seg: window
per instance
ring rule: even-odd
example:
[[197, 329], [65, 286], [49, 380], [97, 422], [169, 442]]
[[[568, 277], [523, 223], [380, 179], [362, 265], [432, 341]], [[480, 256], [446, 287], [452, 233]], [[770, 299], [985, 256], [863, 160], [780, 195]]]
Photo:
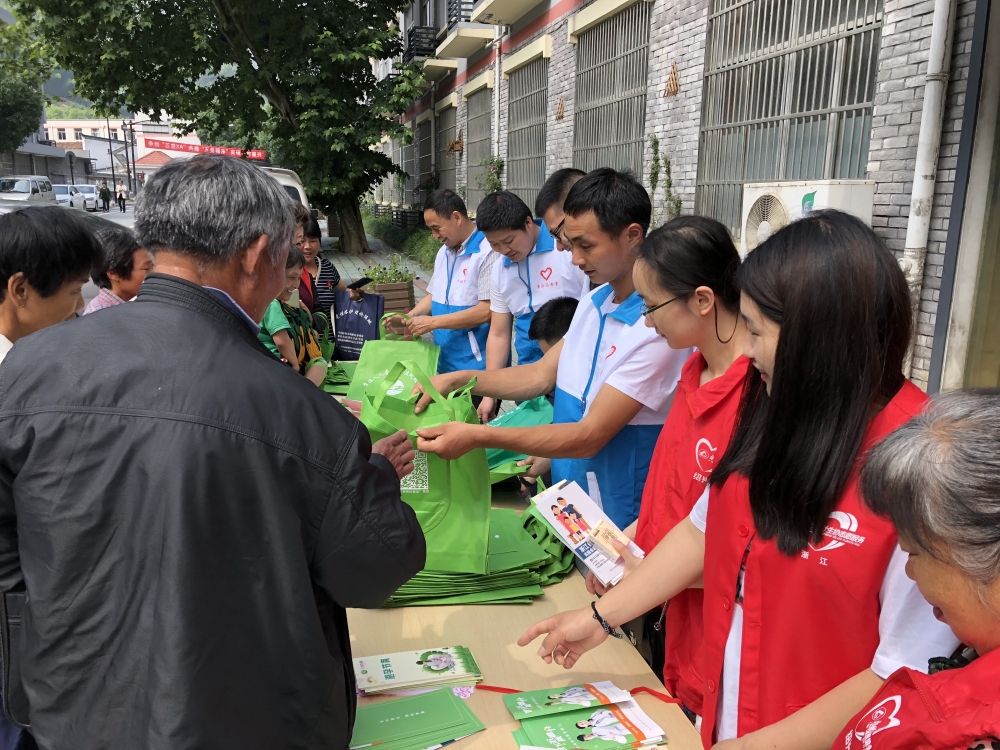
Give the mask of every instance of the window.
[[587, 171], [600, 167], [631, 170], [637, 175], [643, 174], [643, 158], [646, 144], [645, 125], [648, 53], [651, 3], [640, 1], [582, 34], [578, 37], [574, 127], [574, 167]]
[[83, 135], [83, 128], [74, 128], [74, 140], [78, 141], [82, 141]]
[[742, 192], [744, 182], [865, 178], [884, 0], [710, 0], [695, 213], [711, 216], [725, 223], [737, 239], [741, 238]]
[[112, 128], [110, 132], [111, 134], [111, 139], [117, 141], [118, 139], [118, 131], [116, 128]]
[[449, 144], [457, 140], [458, 134], [456, 120], [458, 110], [454, 107], [448, 107], [437, 115], [437, 163], [440, 187], [449, 189], [453, 191], [457, 189], [457, 171], [456, 164], [459, 155], [454, 152], [448, 153]]
[[535, 199], [545, 180], [548, 59], [541, 58], [512, 72], [509, 81], [507, 180], [507, 188], [519, 196], [529, 207], [533, 207]]
[[467, 185], [467, 207], [470, 212], [474, 212], [479, 203], [485, 196], [483, 184], [488, 168], [481, 163], [491, 157], [492, 115], [492, 103], [493, 91], [489, 88], [483, 88], [469, 97], [467, 101], [468, 137], [466, 145]]
[[91, 128], [90, 132], [91, 136], [95, 136], [95, 137], [100, 135], [100, 132], [98, 128]]
[[47, 129], [43, 129], [43, 136], [45, 140], [49, 140], [49, 130]]
[[414, 192], [416, 168], [414, 162], [414, 146], [412, 142], [401, 147], [401, 165], [406, 175], [401, 175], [400, 178], [403, 182], [403, 193], [402, 204], [405, 206], [411, 206], [414, 202]]
[[422, 121], [417, 127], [416, 136], [419, 153], [416, 180], [418, 192], [414, 201], [423, 202], [431, 191], [426, 187], [431, 183], [433, 174], [432, 147], [432, 136], [433, 130], [432, 119]]
[[57, 128], [57, 141], [66, 141], [66, 132], [65, 128]]

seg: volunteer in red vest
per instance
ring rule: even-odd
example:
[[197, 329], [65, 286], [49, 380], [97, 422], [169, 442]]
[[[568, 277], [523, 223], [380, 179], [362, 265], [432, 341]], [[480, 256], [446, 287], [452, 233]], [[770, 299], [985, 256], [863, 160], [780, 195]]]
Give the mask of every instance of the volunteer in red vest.
[[[441, 393], [449, 393], [478, 375], [474, 394], [514, 400], [529, 399], [555, 391], [554, 424], [525, 428], [511, 428], [453, 422], [418, 431], [418, 449], [451, 459], [478, 447], [497, 447], [528, 455], [552, 458], [552, 479], [576, 481], [621, 529], [636, 520], [653, 449], [671, 403], [682, 365], [691, 352], [674, 350], [643, 323], [642, 304], [635, 290], [632, 274], [636, 247], [642, 242], [649, 225], [652, 205], [644, 188], [632, 175], [606, 168], [594, 170], [574, 185], [564, 205], [567, 216], [564, 233], [571, 243], [573, 262], [592, 280], [602, 284], [581, 299], [566, 336], [535, 363], [479, 373], [469, 371], [437, 376], [432, 382]], [[416, 407], [420, 411], [430, 399], [423, 395]]]
[[[412, 310], [406, 327], [411, 335], [418, 336], [433, 332], [434, 343], [440, 347], [438, 373], [460, 370], [481, 370], [485, 368], [485, 350], [490, 318], [490, 272], [497, 257], [483, 234], [469, 217], [463, 200], [451, 190], [439, 189], [430, 194], [424, 204], [424, 221], [435, 237], [443, 243], [437, 254], [433, 275], [428, 286], [428, 293]], [[402, 333], [395, 317], [387, 320], [387, 329]]]
[[741, 312], [748, 329], [745, 353], [752, 363], [730, 444], [690, 516], [675, 526], [633, 572], [590, 608], [564, 613], [537, 624], [519, 639], [522, 646], [546, 632], [539, 654], [569, 667], [619, 626], [698, 582], [704, 582], [703, 703], [702, 737], [706, 747], [829, 748], [849, 718], [870, 700], [884, 680], [901, 666], [926, 671], [929, 658], [953, 652], [958, 642], [905, 575], [906, 556], [898, 547], [895, 526], [866, 509], [857, 488], [858, 462], [867, 450], [923, 409], [927, 397], [900, 373], [912, 330], [908, 285], [892, 254], [862, 221], [837, 211], [816, 211], [784, 228], [748, 255], [740, 270]]
[[[644, 550], [651, 551], [671, 529], [686, 518], [705, 489], [716, 463], [726, 451], [750, 361], [743, 354], [747, 329], [739, 314], [740, 297], [736, 279], [740, 259], [726, 226], [708, 217], [682, 216], [651, 233], [640, 247], [633, 273], [636, 288], [645, 305], [646, 321], [673, 349], [696, 349], [684, 365], [672, 407], [656, 444], [637, 522], [624, 531]], [[643, 622], [644, 653], [670, 693], [682, 699], [684, 712], [699, 726], [702, 707], [701, 649], [702, 635], [702, 588], [688, 588], [648, 613]], [[606, 593], [592, 575], [587, 575], [590, 592]], [[622, 547], [628, 570], [641, 562]]]
[[[589, 279], [572, 261], [572, 254], [555, 252], [555, 242], [544, 225], [533, 220], [530, 209], [517, 195], [508, 191], [497, 191], [486, 196], [476, 209], [477, 226], [485, 235], [493, 250], [502, 256], [493, 266], [491, 282], [491, 319], [486, 348], [486, 370], [495, 370], [509, 366], [511, 357], [511, 337], [513, 332], [518, 365], [529, 364], [540, 359], [542, 354], [537, 342], [530, 338], [528, 332], [535, 311], [546, 302], [559, 296], [580, 299], [589, 288]], [[488, 421], [496, 401], [485, 397], [478, 408], [483, 421]]]
[[935, 397], [928, 409], [885, 439], [869, 454], [861, 478], [861, 490], [870, 509], [891, 520], [899, 531], [901, 547], [910, 555], [906, 570], [941, 621], [947, 623], [964, 645], [952, 658], [933, 660], [931, 676], [905, 667], [892, 674], [872, 700], [846, 727], [832, 747], [844, 750], [922, 748], [990, 749], [1000, 746], [1000, 438], [1000, 390], [956, 392]]

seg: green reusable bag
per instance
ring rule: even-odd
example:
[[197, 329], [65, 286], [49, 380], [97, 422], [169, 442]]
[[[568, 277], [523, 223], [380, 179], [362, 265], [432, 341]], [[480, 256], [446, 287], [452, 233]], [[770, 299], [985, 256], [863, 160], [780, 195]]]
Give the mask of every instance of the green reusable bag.
[[357, 366], [357, 362], [345, 361], [347, 362], [333, 361], [329, 369], [323, 384], [323, 389], [328, 393], [334, 395], [345, 395], [349, 389]]
[[[440, 348], [433, 344], [385, 332], [384, 326], [382, 330], [383, 339], [366, 341], [363, 346], [357, 367], [346, 395], [348, 400], [361, 401], [364, 391], [382, 379], [397, 362], [412, 361], [424, 372], [436, 373]], [[390, 395], [407, 397], [418, 380], [405, 370], [394, 384], [390, 384]], [[393, 315], [407, 317], [400, 313], [387, 313], [381, 320]]]
[[[414, 471], [401, 481], [402, 499], [413, 508], [424, 532], [427, 545], [426, 570], [486, 574], [491, 500], [489, 470], [484, 449], [477, 448], [457, 459], [448, 461], [433, 454], [418, 452], [414, 462]], [[362, 394], [361, 421], [367, 426], [373, 443], [403, 428], [415, 443], [417, 429], [435, 426], [452, 421], [478, 424], [478, 416], [469, 394], [476, 379], [445, 398], [435, 389], [422, 365], [412, 360], [393, 363], [381, 380], [371, 384]], [[410, 395], [411, 388], [398, 389], [398, 383], [408, 372], [432, 398], [430, 405], [420, 414], [413, 413], [418, 394]]]
[[[489, 423], [491, 427], [530, 427], [553, 423], [553, 407], [544, 395], [520, 404], [515, 408], [501, 414]], [[525, 455], [501, 449], [487, 449], [486, 454], [491, 470], [500, 470], [495, 481], [527, 471], [529, 467], [518, 467], [520, 472], [508, 466], [503, 471], [500, 468], [528, 457]]]

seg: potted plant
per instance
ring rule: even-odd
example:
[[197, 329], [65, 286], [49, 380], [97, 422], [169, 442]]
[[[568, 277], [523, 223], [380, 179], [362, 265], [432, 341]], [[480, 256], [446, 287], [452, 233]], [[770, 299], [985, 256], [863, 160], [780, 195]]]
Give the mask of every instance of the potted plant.
[[365, 275], [373, 281], [365, 290], [385, 297], [384, 312], [406, 312], [413, 308], [415, 301], [413, 281], [416, 274], [406, 268], [403, 264], [399, 255], [394, 255], [389, 264], [384, 266], [380, 265], [369, 267]]

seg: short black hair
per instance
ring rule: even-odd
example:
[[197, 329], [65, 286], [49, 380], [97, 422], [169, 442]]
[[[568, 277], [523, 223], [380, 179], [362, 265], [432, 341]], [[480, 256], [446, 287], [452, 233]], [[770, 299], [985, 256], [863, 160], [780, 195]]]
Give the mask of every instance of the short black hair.
[[91, 230], [77, 217], [61, 206], [23, 208], [0, 216], [0, 301], [4, 300], [9, 279], [18, 272], [23, 272], [29, 285], [43, 297], [50, 297], [67, 282], [82, 277], [102, 256], [101, 246]]
[[130, 228], [116, 225], [110, 225], [99, 228], [95, 233], [103, 251], [102, 256], [91, 268], [91, 278], [98, 287], [110, 289], [112, 285], [108, 272], [113, 271], [118, 277], [129, 278], [134, 268], [134, 252], [142, 247], [135, 234]]
[[630, 171], [617, 171], [611, 168], [599, 168], [588, 173], [571, 188], [566, 198], [563, 209], [567, 215], [575, 218], [587, 212], [594, 212], [602, 231], [613, 237], [618, 237], [631, 223], [639, 224], [645, 236], [651, 220], [651, 201], [646, 190]]
[[482, 231], [511, 230], [524, 230], [527, 222], [531, 221], [532, 217], [531, 211], [521, 198], [509, 191], [496, 191], [486, 196], [480, 203], [477, 209], [476, 218], [477, 228]]
[[542, 217], [554, 204], [562, 207], [569, 192], [573, 185], [586, 175], [585, 171], [573, 168], [565, 168], [556, 171], [546, 180], [539, 192], [535, 202], [535, 216]]
[[528, 333], [529, 339], [536, 341], [540, 340], [550, 344], [554, 344], [564, 337], [569, 328], [578, 305], [578, 300], [574, 298], [565, 296], [552, 299], [542, 305], [534, 314], [530, 323]]
[[308, 238], [315, 239], [322, 239], [322, 232], [317, 220], [310, 217], [308, 221], [303, 224], [303, 235]]
[[288, 255], [285, 266], [286, 270], [290, 269], [296, 266], [305, 266], [305, 257], [299, 248], [294, 245], [290, 245]]
[[444, 219], [450, 219], [453, 213], [457, 211], [464, 217], [468, 216], [466, 205], [462, 198], [453, 191], [446, 188], [441, 188], [432, 192], [424, 202], [423, 211], [431, 210], [435, 212]]

